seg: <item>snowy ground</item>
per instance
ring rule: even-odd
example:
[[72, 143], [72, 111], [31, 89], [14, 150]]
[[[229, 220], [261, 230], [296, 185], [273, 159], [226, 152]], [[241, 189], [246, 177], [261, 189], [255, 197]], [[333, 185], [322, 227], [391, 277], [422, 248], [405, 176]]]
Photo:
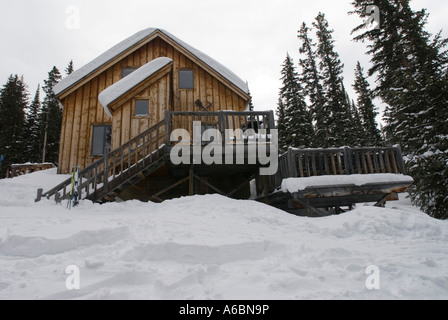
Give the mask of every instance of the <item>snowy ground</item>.
[[[448, 299], [448, 221], [439, 221], [431, 218], [409, 205], [406, 200], [390, 203], [386, 209], [365, 205], [343, 215], [321, 218], [296, 217], [257, 202], [232, 200], [216, 195], [188, 197], [157, 204], [134, 201], [102, 205], [96, 205], [86, 201], [70, 211], [64, 206], [46, 200], [34, 204], [37, 187], [50, 188], [66, 177], [57, 176], [53, 169], [0, 182], [0, 299], [254, 299]], [[79, 268], [80, 290], [66, 289], [66, 280], [77, 275], [64, 273], [69, 265]], [[379, 284], [379, 289], [368, 289], [365, 282], [370, 283]], [[365, 274], [369, 265], [376, 266], [372, 274]]]

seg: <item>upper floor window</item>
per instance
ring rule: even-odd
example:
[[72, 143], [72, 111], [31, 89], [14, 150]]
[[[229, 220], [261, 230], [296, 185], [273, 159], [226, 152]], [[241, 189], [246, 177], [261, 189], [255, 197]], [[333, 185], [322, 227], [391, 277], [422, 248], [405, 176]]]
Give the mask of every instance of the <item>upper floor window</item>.
[[124, 67], [126, 68], [122, 68], [122, 78], [124, 78], [136, 70], [138, 69], [134, 67]]
[[143, 100], [136, 100], [135, 107], [135, 116], [148, 116], [149, 114], [149, 100], [145, 100], [141, 99]]
[[183, 70], [179, 70], [179, 89], [194, 89], [194, 81], [193, 70], [187, 69], [181, 69]]

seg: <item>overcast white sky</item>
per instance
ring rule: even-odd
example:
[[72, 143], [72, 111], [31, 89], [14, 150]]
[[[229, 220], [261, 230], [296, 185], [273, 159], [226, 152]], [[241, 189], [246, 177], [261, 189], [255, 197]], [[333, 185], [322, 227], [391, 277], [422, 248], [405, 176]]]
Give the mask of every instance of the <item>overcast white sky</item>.
[[[124, 1], [110, 0], [0, 0], [0, 31], [1, 39], [0, 62], [0, 85], [5, 84], [10, 74], [23, 75], [32, 97], [38, 84], [42, 85], [52, 67], [57, 66], [62, 72], [70, 60], [74, 60], [75, 68], [79, 68], [117, 43], [140, 30], [150, 27], [161, 27], [224, 64], [249, 84], [256, 110], [276, 110], [281, 66], [288, 51], [296, 64], [299, 58], [297, 32], [303, 21], [310, 25], [319, 12], [325, 12], [331, 28], [335, 30], [336, 48], [344, 65], [345, 85], [352, 97], [356, 99], [351, 87], [356, 60], [360, 60], [364, 67], [368, 68], [369, 57], [365, 55], [365, 45], [351, 41], [350, 31], [362, 21], [356, 15], [348, 16], [347, 12], [352, 10], [351, 0], [165, 0], [128, 0]], [[430, 15], [427, 31], [434, 33], [445, 27], [448, 10], [448, 2], [437, 0], [414, 0], [410, 3], [414, 9], [427, 8]], [[78, 11], [80, 20], [75, 20]], [[445, 29], [443, 36], [448, 37]]]

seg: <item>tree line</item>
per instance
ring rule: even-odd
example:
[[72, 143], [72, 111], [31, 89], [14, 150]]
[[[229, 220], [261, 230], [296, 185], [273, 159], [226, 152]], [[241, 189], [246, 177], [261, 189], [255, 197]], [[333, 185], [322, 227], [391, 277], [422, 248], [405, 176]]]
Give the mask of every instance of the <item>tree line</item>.
[[[57, 67], [53, 67], [43, 85], [42, 90], [45, 95], [41, 102], [41, 88], [39, 84], [32, 100], [28, 91], [28, 87], [22, 76], [11, 74], [0, 90], [0, 154], [3, 158], [0, 168], [0, 178], [4, 178], [7, 172], [12, 164], [49, 162], [57, 165], [58, 161], [59, 143], [62, 118], [62, 107], [53, 92], [54, 86], [63, 78]], [[75, 71], [71, 60], [64, 72], [68, 75]]]
[[[355, 73], [355, 81], [353, 85], [358, 97], [356, 102], [350, 98], [344, 85], [343, 70], [344, 65], [335, 49], [335, 42], [333, 38], [333, 30], [329, 30], [329, 24], [324, 13], [319, 13], [310, 29], [304, 21], [298, 33], [298, 38], [301, 45], [299, 50], [300, 56], [298, 64], [298, 71], [289, 53], [282, 65], [281, 75], [282, 85], [280, 91], [277, 112], [279, 135], [279, 145], [284, 149], [290, 146], [302, 148], [320, 147], [363, 146], [378, 146], [384, 144], [376, 119], [378, 112], [373, 102], [374, 96], [360, 63], [358, 61]], [[316, 35], [313, 39], [312, 32]]]
[[[323, 13], [319, 13], [309, 28], [304, 22], [297, 32], [300, 43], [298, 70], [288, 54], [282, 66], [281, 74], [282, 86], [280, 90], [277, 111], [280, 147], [286, 148], [290, 146], [303, 148], [320, 147], [400, 145], [404, 155], [407, 171], [415, 180], [410, 190], [410, 196], [414, 204], [432, 217], [448, 219], [448, 54], [446, 49], [448, 39], [443, 39], [440, 32], [433, 36], [424, 29], [429, 16], [425, 9], [413, 11], [408, 0], [353, 0], [354, 10], [349, 14], [356, 14], [366, 21], [370, 14], [365, 9], [373, 4], [380, 10], [380, 28], [366, 28], [365, 23], [353, 28], [354, 41], [362, 41], [366, 45], [371, 64], [366, 73], [358, 61], [355, 71], [355, 81], [352, 85], [357, 95], [356, 101], [350, 99], [344, 86], [342, 73], [343, 65], [335, 49], [333, 33]], [[373, 101], [378, 97], [386, 106], [382, 116], [384, 128], [376, 122], [378, 110]], [[371, 89], [367, 77], [375, 77], [375, 87]]]

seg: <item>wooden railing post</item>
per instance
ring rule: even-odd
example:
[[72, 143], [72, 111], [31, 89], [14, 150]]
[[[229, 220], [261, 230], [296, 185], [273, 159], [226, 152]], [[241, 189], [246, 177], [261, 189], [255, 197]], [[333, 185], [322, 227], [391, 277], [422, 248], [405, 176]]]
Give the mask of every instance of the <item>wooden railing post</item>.
[[350, 147], [344, 147], [344, 161], [345, 171], [346, 175], [349, 175], [353, 173], [352, 156], [352, 151]]
[[401, 149], [399, 145], [397, 145], [394, 147], [396, 162], [400, 172], [398, 173], [406, 174], [406, 171], [404, 162]]
[[166, 144], [167, 147], [169, 147], [171, 142], [170, 143], [171, 125], [171, 121], [170, 116], [171, 118], [171, 114], [168, 110], [166, 111], [165, 112], [165, 117], [164, 122], [165, 126]]
[[39, 202], [41, 200], [43, 192], [43, 189], [41, 188], [40, 187], [37, 191], [37, 196], [35, 200], [35, 202]]
[[297, 176], [297, 167], [295, 153], [293, 149], [291, 148], [289, 148], [287, 152], [287, 156], [288, 172], [288, 176], [292, 178], [298, 177]]
[[104, 172], [103, 176], [104, 182], [103, 180], [104, 190], [108, 191], [108, 178], [109, 160], [109, 149], [106, 145], [104, 152]]
[[270, 133], [271, 128], [272, 129], [275, 129], [275, 123], [274, 112], [271, 110], [269, 113], [269, 117], [268, 121], [269, 125], [269, 131], [266, 133]]
[[226, 121], [224, 111], [220, 110], [218, 114], [218, 122], [219, 130], [221, 134], [221, 137], [223, 137], [222, 141], [224, 142], [225, 141], [224, 136], [225, 138]]

